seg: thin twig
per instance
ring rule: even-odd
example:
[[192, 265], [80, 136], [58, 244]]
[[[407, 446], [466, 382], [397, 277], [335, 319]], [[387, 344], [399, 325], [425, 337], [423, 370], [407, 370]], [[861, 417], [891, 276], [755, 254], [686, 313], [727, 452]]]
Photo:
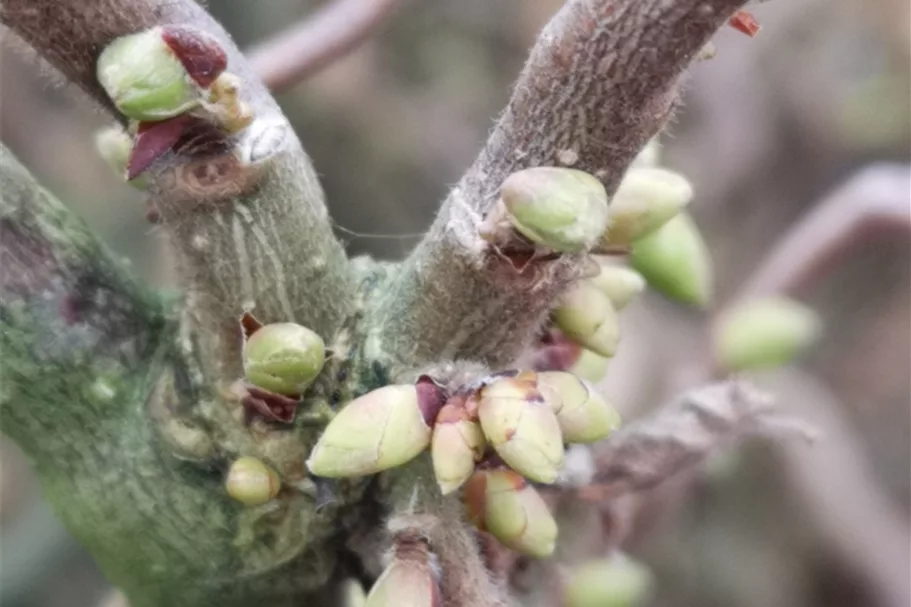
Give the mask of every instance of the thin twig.
[[306, 79], [363, 43], [402, 4], [404, 0], [336, 0], [284, 31], [250, 49], [247, 53], [250, 62], [265, 84], [274, 92], [283, 91]]

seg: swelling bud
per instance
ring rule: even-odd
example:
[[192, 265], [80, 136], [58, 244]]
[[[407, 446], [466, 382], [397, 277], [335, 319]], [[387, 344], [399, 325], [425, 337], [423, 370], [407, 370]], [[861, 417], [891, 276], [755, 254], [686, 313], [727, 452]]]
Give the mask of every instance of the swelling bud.
[[311, 384], [321, 371], [325, 361], [325, 348], [323, 340], [314, 332], [306, 327], [293, 323], [272, 323], [264, 326], [255, 331], [245, 342], [243, 348], [243, 367], [247, 381], [260, 388], [285, 395], [298, 395], [304, 392]]

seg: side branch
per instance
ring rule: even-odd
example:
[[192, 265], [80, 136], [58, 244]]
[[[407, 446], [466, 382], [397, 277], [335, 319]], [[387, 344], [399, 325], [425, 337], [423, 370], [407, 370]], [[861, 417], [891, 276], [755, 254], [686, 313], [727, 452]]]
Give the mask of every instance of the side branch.
[[196, 332], [207, 377], [212, 381], [230, 381], [240, 376], [238, 317], [247, 309], [265, 322], [293, 320], [309, 327], [330, 342], [353, 306], [354, 292], [343, 249], [334, 237], [315, 171], [281, 111], [228, 34], [193, 0], [98, 0], [87, 3], [81, 0], [9, 0], [0, 8], [0, 19], [62, 73], [110, 110], [113, 105], [96, 79], [96, 63], [101, 52], [116, 38], [166, 24], [202, 31], [216, 39], [227, 55], [227, 72], [237, 77], [237, 98], [251, 109], [252, 121], [246, 128], [225, 132], [203, 122], [198, 131], [186, 131], [178, 144], [143, 174], [149, 181], [150, 203], [162, 218], [163, 226], [177, 252], [182, 281], [188, 292], [188, 318]]
[[677, 99], [682, 74], [695, 55], [745, 0], [569, 0], [543, 31], [521, 75], [510, 102], [477, 160], [450, 194], [425, 241], [416, 250], [391, 285], [377, 313], [390, 359], [407, 362], [421, 362], [441, 356], [477, 357], [496, 368], [516, 358], [561, 291], [579, 272], [579, 257], [563, 256], [551, 262], [536, 260], [524, 265], [505, 260], [478, 234], [482, 220], [497, 201], [501, 184], [509, 174], [526, 167], [560, 165], [580, 169], [599, 177], [610, 195], [643, 145], [663, 128]]

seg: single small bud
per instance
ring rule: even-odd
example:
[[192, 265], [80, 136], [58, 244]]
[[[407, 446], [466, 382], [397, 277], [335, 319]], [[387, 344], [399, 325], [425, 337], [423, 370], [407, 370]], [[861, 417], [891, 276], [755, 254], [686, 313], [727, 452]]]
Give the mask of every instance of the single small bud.
[[599, 382], [606, 376], [610, 359], [587, 349], [582, 348], [575, 362], [566, 370], [578, 377], [593, 382]]
[[[119, 178], [126, 180], [127, 170], [133, 147], [133, 138], [119, 126], [113, 126], [99, 130], [95, 136], [95, 145], [99, 154], [115, 172]], [[140, 176], [126, 182], [140, 191], [146, 189], [148, 185], [147, 181], [144, 177]]]
[[564, 603], [567, 607], [636, 607], [645, 604], [649, 594], [652, 578], [650, 572], [642, 565], [624, 556], [618, 556], [590, 561], [579, 566], [572, 572], [565, 590]]
[[443, 495], [456, 491], [472, 474], [476, 463], [483, 455], [485, 444], [485, 438], [478, 423], [470, 419], [466, 408], [447, 403], [440, 411], [435, 421], [431, 443], [431, 452], [435, 477]]
[[628, 246], [637, 240], [655, 231], [676, 215], [691, 201], [693, 194], [692, 187], [682, 175], [662, 168], [640, 168], [630, 168], [623, 178], [609, 206], [609, 222], [599, 247], [606, 249]]
[[564, 451], [560, 428], [555, 415], [535, 386], [534, 382], [518, 377], [503, 377], [481, 389], [478, 412], [482, 430], [497, 453], [507, 465], [528, 478], [540, 483], [550, 483], [555, 480], [563, 463]]
[[366, 603], [367, 595], [361, 583], [357, 579], [349, 578], [340, 583], [338, 591], [340, 607], [366, 607]]
[[557, 371], [538, 372], [538, 388], [555, 413], [565, 442], [572, 443], [591, 443], [605, 438], [620, 426], [620, 417], [617, 411], [607, 403], [591, 385], [570, 373]]
[[352, 477], [369, 475], [404, 464], [418, 455], [431, 443], [431, 424], [442, 406], [443, 397], [439, 389], [430, 383], [416, 385], [388, 385], [372, 391], [350, 402], [330, 421], [307, 460], [307, 466], [314, 475], [324, 477]]
[[688, 214], [682, 213], [670, 221], [657, 231], [635, 243], [630, 258], [631, 266], [641, 273], [651, 287], [672, 299], [695, 306], [704, 307], [710, 301], [712, 293], [712, 263], [708, 250], [696, 225]]
[[[428, 550], [419, 546], [406, 544], [395, 546], [395, 555], [390, 563], [373, 585], [367, 598], [365, 607], [442, 607], [442, 600], [439, 585], [439, 573], [435, 555], [428, 554]], [[420, 540], [412, 540], [410, 544]]]
[[623, 308], [634, 298], [643, 292], [646, 286], [645, 280], [641, 274], [630, 268], [615, 264], [603, 258], [596, 258], [600, 268], [599, 273], [588, 280], [605, 294], [611, 301], [615, 310], [619, 311]]
[[739, 371], [778, 367], [789, 363], [816, 340], [821, 331], [821, 322], [815, 311], [794, 300], [778, 297], [769, 297], [745, 302], [725, 312], [714, 327], [716, 359], [728, 371]]
[[99, 82], [119, 111], [129, 118], [140, 121], [158, 121], [174, 117], [198, 107], [207, 96], [206, 90], [225, 68], [227, 64], [226, 55], [217, 40], [209, 34], [194, 28], [170, 25], [151, 29], [118, 38], [109, 44], [101, 53], [98, 59], [96, 71]]
[[607, 196], [604, 188], [598, 179], [587, 173], [572, 169], [552, 167], [535, 167], [513, 173], [502, 183], [501, 200], [515, 229], [533, 242], [561, 252], [578, 252], [590, 249], [597, 241], [607, 226]]
[[471, 508], [482, 507], [481, 527], [495, 537], [506, 547], [537, 558], [544, 558], [552, 554], [555, 547], [558, 531], [556, 523], [539, 493], [522, 476], [511, 470], [479, 470], [468, 483], [476, 495], [483, 491], [483, 502], [469, 507], [469, 517], [478, 520], [477, 514], [472, 515]]
[[320, 336], [304, 326], [293, 323], [272, 323], [264, 326], [253, 334], [245, 342], [243, 348], [243, 366], [246, 379], [255, 386], [281, 394], [296, 395], [303, 393], [321, 371], [325, 361], [325, 345]]
[[261, 461], [253, 457], [244, 456], [237, 459], [230, 467], [226, 481], [226, 488], [229, 496], [247, 506], [255, 506], [264, 504], [272, 499], [278, 494], [281, 484], [277, 473]]
[[606, 357], [614, 356], [619, 342], [619, 319], [608, 297], [599, 289], [589, 282], [581, 280], [563, 295], [553, 313], [553, 321], [567, 336], [586, 348]]

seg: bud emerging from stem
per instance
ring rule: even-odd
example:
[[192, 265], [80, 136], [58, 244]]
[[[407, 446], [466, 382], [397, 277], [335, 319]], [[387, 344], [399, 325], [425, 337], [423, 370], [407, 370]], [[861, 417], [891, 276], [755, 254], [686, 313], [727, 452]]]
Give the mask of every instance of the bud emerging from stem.
[[608, 296], [615, 310], [619, 311], [623, 308], [635, 297], [642, 293], [646, 285], [645, 279], [636, 271], [627, 267], [615, 264], [605, 258], [595, 258], [600, 267], [599, 273], [588, 280]]
[[724, 313], [714, 328], [716, 359], [728, 371], [741, 371], [775, 367], [787, 364], [813, 343], [820, 333], [821, 323], [817, 314], [811, 309], [796, 301], [779, 297], [770, 297], [746, 302], [736, 306]]
[[343, 477], [364, 476], [404, 464], [418, 455], [431, 443], [431, 425], [442, 405], [442, 393], [432, 384], [413, 385], [389, 385], [370, 392], [348, 403], [329, 423], [307, 460], [307, 466], [314, 475], [325, 477]]
[[247, 506], [254, 506], [263, 504], [274, 498], [278, 493], [281, 485], [277, 473], [258, 459], [246, 455], [237, 459], [230, 467], [226, 481], [226, 488], [229, 496]]
[[325, 361], [325, 348], [323, 340], [315, 333], [306, 327], [293, 323], [273, 323], [262, 327], [250, 336], [245, 342], [243, 348], [243, 365], [246, 378], [253, 385], [285, 395], [295, 395], [303, 393], [321, 371]]
[[651, 583], [651, 575], [645, 567], [627, 558], [618, 555], [610, 558], [594, 560], [579, 566], [573, 571], [565, 592], [564, 604], [568, 607], [634, 607], [645, 604]]
[[133, 138], [119, 126], [111, 126], [98, 131], [95, 136], [95, 142], [96, 148], [100, 155], [121, 179], [126, 179], [128, 184], [140, 190], [147, 189], [147, 181], [142, 176], [127, 181], [127, 169], [133, 146]]
[[578, 252], [590, 249], [602, 234], [607, 224], [607, 196], [603, 186], [598, 179], [584, 172], [572, 169], [552, 167], [535, 167], [513, 173], [504, 182], [501, 191], [501, 200], [515, 229], [533, 242], [561, 252]]
[[558, 306], [553, 313], [554, 322], [567, 336], [583, 346], [603, 356], [609, 357], [614, 355], [619, 342], [619, 322], [615, 311], [608, 297], [599, 289], [589, 282], [581, 281], [572, 287], [563, 295]]
[[616, 410], [607, 403], [590, 384], [570, 373], [557, 371], [538, 373], [538, 388], [556, 414], [564, 441], [571, 443], [590, 443], [603, 439], [620, 426], [620, 417]]
[[150, 29], [116, 39], [103, 50], [97, 61], [97, 78], [119, 111], [129, 118], [140, 121], [158, 121], [174, 117], [198, 107], [207, 96], [206, 90], [225, 68], [227, 63], [225, 53], [215, 38], [203, 31], [188, 27], [170, 25]]
[[668, 297], [689, 304], [703, 307], [711, 300], [712, 288], [712, 265], [708, 250], [696, 225], [688, 214], [682, 213], [670, 221], [657, 231], [640, 240], [634, 245], [630, 259], [632, 266], [644, 276], [649, 285]]
[[693, 193], [689, 183], [682, 175], [660, 168], [635, 167], [628, 170], [610, 203], [609, 210], [609, 224], [601, 241], [600, 247], [605, 249], [628, 246], [637, 240], [655, 231], [680, 212], [691, 201]]
[[544, 401], [533, 380], [516, 377], [499, 379], [481, 389], [478, 412], [482, 430], [499, 456], [511, 467], [528, 478], [538, 482], [551, 483], [556, 479], [564, 457], [563, 440], [558, 422], [552, 410]]
[[431, 444], [431, 451], [435, 476], [441, 491], [444, 495], [456, 490], [470, 477], [474, 470], [475, 464], [483, 456], [485, 440], [479, 424], [471, 420], [465, 408], [452, 404], [447, 404], [440, 410], [435, 422]]
[[510, 470], [484, 470], [476, 473], [469, 482], [466, 489], [466, 502], [469, 517], [499, 540], [505, 547], [539, 558], [547, 557], [553, 552], [558, 534], [557, 526], [544, 501], [535, 489], [520, 475]]

